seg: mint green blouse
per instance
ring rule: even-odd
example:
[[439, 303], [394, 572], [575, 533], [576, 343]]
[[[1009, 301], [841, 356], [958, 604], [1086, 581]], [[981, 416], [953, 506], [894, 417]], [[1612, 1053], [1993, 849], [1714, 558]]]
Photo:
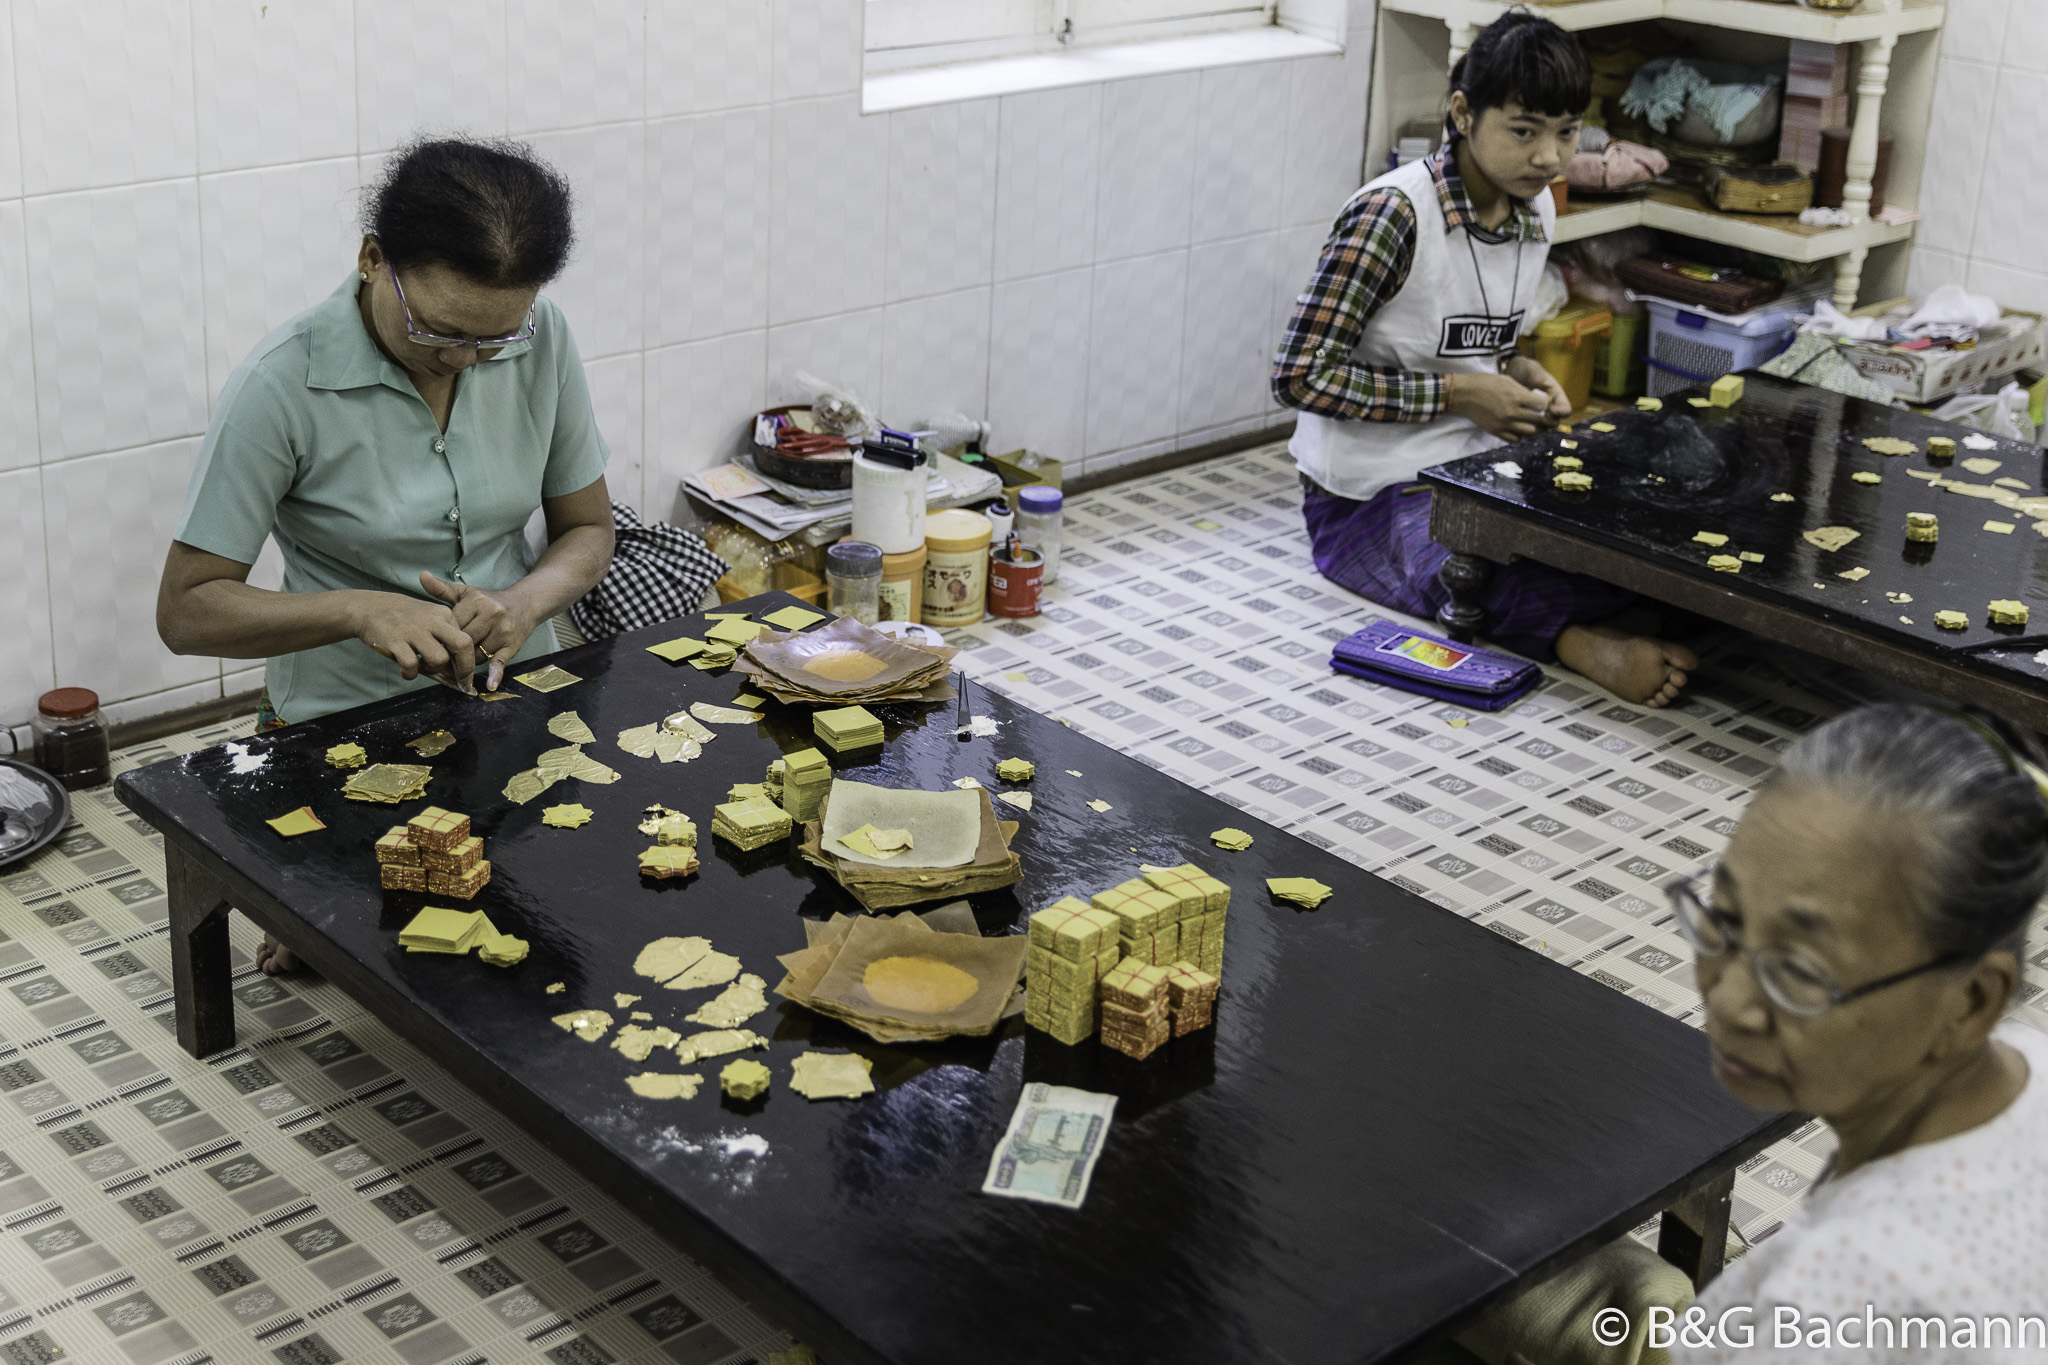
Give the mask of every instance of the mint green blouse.
[[[537, 334], [468, 369], [458, 381], [445, 434], [403, 370], [383, 355], [362, 323], [357, 301], [358, 275], [352, 270], [339, 290], [265, 337], [229, 377], [205, 435], [175, 540], [237, 562], [254, 564], [266, 537], [275, 537], [284, 561], [283, 592], [377, 589], [424, 598], [419, 572], [495, 591], [511, 585], [526, 573], [524, 527], [543, 500], [580, 491], [600, 478], [610, 453], [598, 430], [576, 346], [560, 310], [544, 296], [535, 305]], [[355, 639], [266, 660], [266, 685], [274, 711], [286, 721], [300, 721], [432, 684], [427, 678], [403, 681], [397, 665]], [[557, 648], [551, 625], [542, 625], [516, 656], [525, 659]]]

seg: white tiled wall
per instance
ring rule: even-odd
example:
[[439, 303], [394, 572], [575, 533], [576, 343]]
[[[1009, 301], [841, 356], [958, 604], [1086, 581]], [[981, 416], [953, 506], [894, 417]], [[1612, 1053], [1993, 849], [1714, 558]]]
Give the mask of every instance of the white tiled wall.
[[2036, 239], [2048, 217], [2048, 149], [2043, 110], [2048, 108], [2048, 4], [2040, 0], [1950, 0], [1942, 44], [1920, 201], [1924, 217], [1912, 254], [1909, 288], [1917, 295], [1943, 283], [1958, 283], [2010, 306], [2048, 314], [2048, 265]]
[[151, 619], [157, 575], [209, 408], [233, 367], [263, 334], [334, 289], [353, 267], [358, 192], [393, 148], [422, 129], [527, 137], [571, 178], [579, 195], [580, 252], [551, 292], [572, 320], [608, 441], [614, 494], [659, 517], [671, 512], [680, 475], [727, 458], [759, 406], [806, 398], [797, 371], [853, 386], [897, 423], [955, 408], [992, 421], [999, 449], [1029, 444], [1085, 472], [1274, 424], [1264, 371], [1289, 301], [1306, 279], [1327, 221], [1359, 179], [1373, 4], [1354, 0], [1347, 55], [1161, 76], [866, 117], [859, 115], [861, 0], [0, 0], [0, 156], [0, 710], [0, 724], [18, 724], [49, 685], [93, 686], [122, 720], [255, 685], [248, 663], [169, 656]]

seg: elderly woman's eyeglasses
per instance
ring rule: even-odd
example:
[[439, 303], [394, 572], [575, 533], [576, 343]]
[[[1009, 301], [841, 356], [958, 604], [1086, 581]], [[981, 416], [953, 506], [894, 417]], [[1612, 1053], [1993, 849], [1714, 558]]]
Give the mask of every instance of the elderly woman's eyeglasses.
[[1743, 949], [1736, 920], [1711, 903], [1714, 868], [1710, 866], [1669, 888], [1668, 894], [1685, 937], [1701, 957], [1719, 957], [1737, 952], [1746, 952], [1759, 985], [1774, 1004], [1792, 1014], [1809, 1018], [1913, 977], [1975, 959], [1979, 954], [1953, 951], [1931, 961], [1855, 988], [1842, 989], [1827, 969], [1810, 958], [1779, 948]]
[[499, 348], [533, 338], [537, 333], [535, 306], [530, 306], [525, 325], [513, 334], [494, 338], [464, 338], [424, 331], [416, 325], [395, 272], [387, 262], [386, 267], [399, 300], [406, 327], [408, 340], [419, 346], [434, 348], [472, 347], [479, 350]]

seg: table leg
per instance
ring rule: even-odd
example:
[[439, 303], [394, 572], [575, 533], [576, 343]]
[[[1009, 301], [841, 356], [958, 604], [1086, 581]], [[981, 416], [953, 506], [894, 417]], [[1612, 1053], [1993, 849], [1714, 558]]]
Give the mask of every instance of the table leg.
[[223, 888], [199, 869], [190, 856], [169, 840], [165, 844], [177, 1042], [191, 1055], [202, 1058], [234, 1047], [236, 1036], [228, 919], [231, 908]]
[[1453, 640], [1470, 644], [1485, 620], [1481, 597], [1493, 574], [1494, 565], [1476, 555], [1453, 552], [1439, 571], [1439, 580], [1450, 593], [1450, 600], [1437, 612], [1437, 620]]
[[1658, 1245], [1659, 1255], [1691, 1276], [1696, 1289], [1702, 1289], [1718, 1275], [1725, 1264], [1734, 1175], [1731, 1171], [1679, 1200], [1662, 1214]]

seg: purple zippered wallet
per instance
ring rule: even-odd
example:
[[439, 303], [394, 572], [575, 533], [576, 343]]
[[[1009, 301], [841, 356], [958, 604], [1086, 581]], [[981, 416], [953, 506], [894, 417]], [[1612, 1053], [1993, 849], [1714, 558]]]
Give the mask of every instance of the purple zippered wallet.
[[1331, 661], [1332, 668], [1370, 681], [1484, 711], [1500, 710], [1523, 696], [1541, 682], [1541, 669], [1532, 663], [1411, 630], [1392, 621], [1379, 620], [1335, 645]]

